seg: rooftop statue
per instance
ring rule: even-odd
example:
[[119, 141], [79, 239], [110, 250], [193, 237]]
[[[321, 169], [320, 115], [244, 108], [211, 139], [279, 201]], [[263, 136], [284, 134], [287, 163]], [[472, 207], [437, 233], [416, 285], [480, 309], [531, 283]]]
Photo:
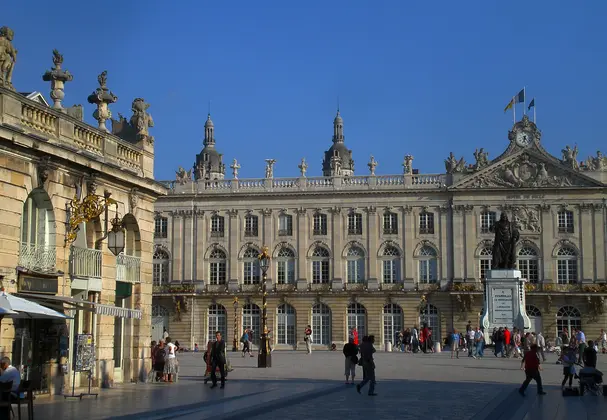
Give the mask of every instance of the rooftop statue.
[[12, 84], [12, 75], [17, 56], [17, 50], [13, 47], [12, 42], [15, 33], [9, 27], [4, 26], [0, 28], [0, 86], [11, 90], [15, 90]]
[[128, 122], [122, 114], [118, 113], [119, 120], [112, 120], [112, 133], [130, 142], [135, 143], [144, 140], [149, 144], [154, 145], [154, 137], [150, 135], [148, 128], [154, 126], [154, 122], [152, 117], [146, 110], [151, 106], [142, 98], [136, 98], [132, 103], [132, 110], [133, 114]]
[[458, 161], [455, 157], [452, 151], [447, 159], [445, 161], [446, 172], [450, 174], [458, 172], [463, 172], [465, 168], [466, 164], [466, 163], [463, 157]]
[[519, 239], [519, 233], [514, 223], [509, 221], [507, 214], [503, 211], [499, 221], [495, 223], [492, 229], [495, 233], [495, 237], [492, 254], [492, 269], [516, 269], [516, 245]]

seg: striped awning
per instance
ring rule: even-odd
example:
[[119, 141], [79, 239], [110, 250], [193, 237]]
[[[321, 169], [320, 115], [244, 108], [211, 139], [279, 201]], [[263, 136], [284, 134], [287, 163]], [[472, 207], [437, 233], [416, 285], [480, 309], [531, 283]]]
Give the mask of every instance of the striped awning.
[[96, 303], [94, 306], [94, 312], [99, 315], [103, 315], [131, 319], [142, 319], [142, 312], [139, 310], [124, 308]]
[[66, 304], [69, 305], [69, 309], [84, 310], [88, 310], [100, 315], [131, 319], [142, 319], [142, 311], [138, 310], [118, 307], [75, 298], [67, 296], [39, 295], [27, 293], [19, 293], [20, 296], [36, 301], [48, 306], [52, 303]]

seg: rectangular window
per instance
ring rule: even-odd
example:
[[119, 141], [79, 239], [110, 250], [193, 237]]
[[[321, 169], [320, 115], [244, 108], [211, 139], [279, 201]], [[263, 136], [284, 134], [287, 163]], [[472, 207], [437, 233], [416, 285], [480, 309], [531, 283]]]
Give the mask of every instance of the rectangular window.
[[559, 233], [574, 233], [574, 219], [572, 211], [568, 211], [562, 210], [564, 211], [559, 211], [557, 216], [558, 222], [558, 229]]
[[245, 218], [245, 236], [248, 237], [257, 237], [258, 235], [258, 216], [248, 215]]
[[288, 215], [284, 214], [279, 216], [278, 223], [279, 223], [278, 230], [278, 235], [281, 236], [291, 236], [293, 232], [292, 223], [293, 219], [291, 215]]
[[358, 213], [350, 213], [348, 216], [348, 234], [353, 235], [362, 235], [362, 215]]
[[398, 260], [383, 260], [383, 283], [389, 284], [396, 283], [400, 281], [399, 270], [400, 265]]
[[434, 214], [429, 212], [424, 212], [419, 215], [419, 228], [420, 234], [434, 234]]
[[277, 266], [277, 270], [278, 284], [294, 284], [295, 280], [295, 260], [287, 260], [285, 261], [278, 261]]
[[168, 219], [165, 217], [159, 217], [155, 219], [155, 226], [154, 237], [159, 238], [167, 238], [168, 226]]
[[480, 229], [482, 234], [490, 233], [492, 228], [494, 225], [496, 221], [496, 213], [491, 211], [487, 211], [480, 214]]
[[215, 215], [211, 217], [211, 236], [214, 237], [223, 237], [224, 235], [224, 217]]
[[362, 283], [364, 278], [364, 259], [357, 259], [355, 260], [347, 260], [347, 283]]
[[520, 256], [517, 262], [518, 268], [521, 272], [522, 278], [526, 279], [531, 283], [539, 283], [539, 272], [538, 261], [535, 259], [520, 259]]
[[320, 213], [316, 213], [313, 217], [313, 234], [316, 235], [327, 235], [327, 216], [324, 214]]
[[329, 283], [329, 261], [312, 261], [312, 270], [313, 280], [312, 278], [314, 284], [325, 283]]
[[560, 284], [573, 284], [578, 282], [578, 271], [577, 260], [573, 259], [558, 259], [557, 262], [557, 282]]
[[422, 260], [419, 262], [420, 272], [420, 283], [433, 283], [437, 282], [437, 263], [436, 259], [431, 259], [427, 260]]
[[260, 272], [259, 265], [257, 261], [245, 261], [243, 269], [244, 269], [243, 276], [244, 284], [260, 284]]
[[479, 260], [479, 279], [483, 280], [486, 279], [487, 271], [491, 270], [492, 260], [490, 259], [484, 258]]
[[398, 232], [397, 219], [397, 214], [393, 213], [387, 213], [383, 215], [383, 233], [386, 234], [397, 234]]
[[220, 285], [226, 283], [226, 262], [210, 262], [210, 285]]

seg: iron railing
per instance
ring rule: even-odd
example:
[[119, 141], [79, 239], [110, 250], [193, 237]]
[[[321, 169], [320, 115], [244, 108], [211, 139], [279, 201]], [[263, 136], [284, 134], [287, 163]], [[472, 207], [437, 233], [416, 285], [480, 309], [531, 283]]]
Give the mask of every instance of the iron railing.
[[102, 278], [102, 251], [100, 250], [71, 246], [70, 267], [70, 273], [72, 277], [87, 278]]
[[122, 254], [118, 254], [116, 262], [116, 281], [124, 282], [129, 283], [140, 283], [140, 259], [141, 258]]
[[19, 258], [19, 266], [34, 271], [45, 273], [54, 272], [56, 267], [56, 249], [54, 245], [42, 245], [23, 242], [21, 244]]

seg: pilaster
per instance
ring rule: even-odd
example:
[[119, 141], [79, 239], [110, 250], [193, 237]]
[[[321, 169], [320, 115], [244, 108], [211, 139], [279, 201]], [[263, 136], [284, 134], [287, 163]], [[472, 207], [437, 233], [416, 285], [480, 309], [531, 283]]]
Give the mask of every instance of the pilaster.
[[451, 244], [449, 240], [449, 217], [450, 205], [444, 205], [437, 208], [439, 217], [439, 223], [438, 227], [439, 231], [440, 253], [440, 263], [438, 280], [442, 282], [451, 280], [453, 276], [451, 270], [449, 258], [451, 251]]
[[173, 262], [172, 266], [173, 274], [171, 278], [174, 281], [179, 281], [183, 280], [182, 268], [183, 266], [183, 219], [181, 215], [177, 212], [171, 212], [171, 223], [172, 227], [171, 244], [172, 248], [171, 251], [173, 258]]
[[476, 279], [479, 275], [479, 271], [478, 264], [475, 257], [475, 252], [479, 239], [477, 234], [478, 222], [477, 216], [474, 212], [474, 206], [470, 205], [464, 205], [462, 207], [464, 223], [464, 235], [463, 242], [465, 247], [464, 252], [464, 278], [471, 279]]
[[[271, 208], [266, 208], [261, 211], [262, 216], [263, 220], [263, 225], [261, 235], [261, 242], [262, 246], [267, 246], [271, 249], [273, 249], [274, 243], [274, 234], [276, 229], [274, 229], [273, 216], [273, 212]], [[268, 274], [270, 275], [267, 277], [272, 278], [272, 273], [269, 269]]]
[[453, 228], [453, 277], [455, 281], [466, 279], [465, 257], [467, 252], [467, 248], [465, 232], [465, 207], [461, 205], [454, 205], [453, 208], [452, 218]]
[[193, 269], [195, 257], [194, 250], [194, 239], [193, 235], [194, 231], [193, 226], [193, 211], [189, 209], [183, 211], [183, 241], [184, 245], [183, 260], [183, 275], [182, 280], [186, 281], [190, 281], [194, 278]]
[[194, 217], [195, 235], [195, 276], [194, 280], [202, 281], [209, 278], [206, 275], [206, 265], [204, 261], [207, 247], [206, 240], [206, 232], [207, 234], [206, 222], [204, 216], [204, 211], [200, 210], [197, 210]]
[[597, 281], [603, 281], [607, 280], [605, 267], [606, 269], [607, 260], [605, 252], [606, 248], [605, 245], [606, 241], [604, 228], [605, 224], [604, 218], [605, 214], [605, 204], [594, 204], [593, 207], [594, 241], [594, 258], [596, 278]]
[[344, 269], [341, 256], [344, 244], [343, 239], [346, 235], [344, 224], [344, 216], [342, 213], [341, 208], [336, 206], [330, 209], [332, 224], [331, 228], [332, 236], [332, 253], [333, 259], [332, 263], [333, 277], [334, 281], [342, 281]]
[[305, 285], [307, 286], [308, 280], [307, 248], [308, 246], [308, 236], [309, 232], [307, 220], [307, 213], [305, 208], [302, 207], [296, 210], [297, 218], [297, 228], [295, 232], [296, 237], [297, 255], [297, 268], [298, 284]]
[[367, 239], [367, 254], [368, 252], [367, 275], [369, 290], [375, 290], [379, 287], [377, 270], [378, 260], [377, 256], [379, 231], [378, 230], [378, 215], [375, 206], [370, 206], [365, 208], [367, 215], [367, 225], [366, 229]]
[[403, 206], [401, 214], [402, 224], [402, 247], [404, 255], [402, 256], [403, 262], [403, 281], [407, 284], [413, 285], [414, 279], [414, 267], [415, 267], [413, 255], [415, 244], [415, 216], [412, 210], [411, 206]]
[[229, 226], [227, 226], [229, 238], [228, 236], [229, 258], [229, 282], [238, 284], [238, 259], [239, 237], [239, 227], [238, 210], [229, 210], [226, 217]]
[[595, 274], [596, 260], [596, 252], [594, 236], [595, 228], [593, 221], [593, 205], [585, 203], [579, 205], [579, 226], [581, 263], [580, 281], [587, 281], [591, 282], [596, 278]]
[[549, 204], [544, 204], [540, 206], [542, 224], [541, 243], [539, 244], [541, 252], [543, 274], [542, 276], [542, 280], [549, 283], [556, 282], [556, 270], [552, 255], [553, 243], [553, 236], [555, 233], [554, 221], [557, 216]]

